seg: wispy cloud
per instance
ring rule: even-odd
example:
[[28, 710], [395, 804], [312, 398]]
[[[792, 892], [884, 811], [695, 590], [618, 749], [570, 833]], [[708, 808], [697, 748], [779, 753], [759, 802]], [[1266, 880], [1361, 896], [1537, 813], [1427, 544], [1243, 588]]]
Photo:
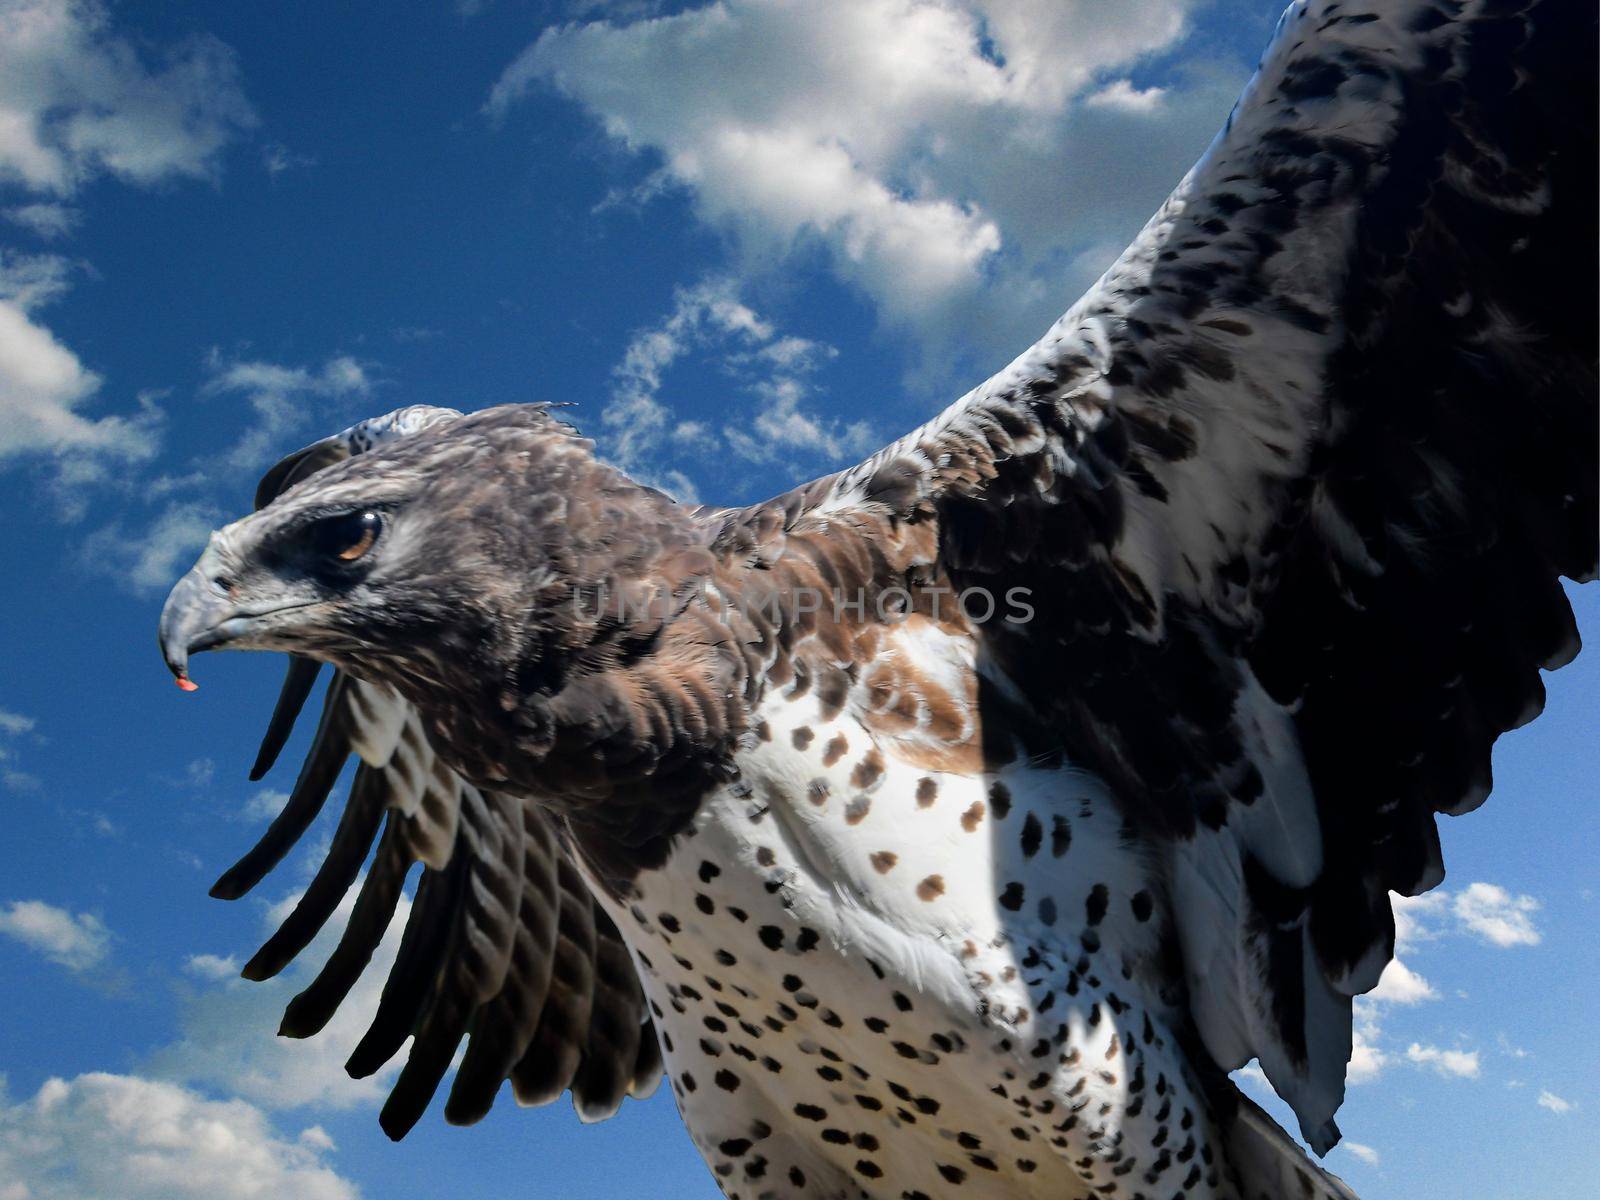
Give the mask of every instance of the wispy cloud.
[[141, 528], [119, 522], [90, 533], [82, 542], [78, 558], [87, 569], [114, 579], [136, 594], [153, 594], [171, 586], [186, 561], [203, 546], [220, 517], [220, 510], [207, 501], [172, 502]]
[[291, 448], [286, 443], [291, 434], [307, 429], [318, 414], [316, 402], [368, 395], [373, 387], [367, 365], [347, 355], [330, 357], [318, 367], [292, 366], [257, 360], [229, 360], [216, 350], [207, 358], [208, 379], [201, 391], [205, 397], [242, 396], [253, 412], [253, 423], [225, 456], [226, 464], [238, 470], [254, 470], [268, 465], [275, 453]]
[[1575, 1106], [1569, 1101], [1546, 1089], [1539, 1091], [1537, 1102], [1538, 1106], [1558, 1115], [1567, 1115]]
[[0, 708], [0, 734], [6, 734], [14, 737], [30, 733], [35, 729], [37, 723], [35, 719], [27, 716]]
[[1369, 1145], [1346, 1139], [1339, 1143], [1340, 1149], [1352, 1155], [1369, 1166], [1377, 1166], [1380, 1161], [1379, 1151]]
[[1543, 937], [1533, 923], [1533, 916], [1542, 907], [1538, 900], [1528, 895], [1514, 895], [1502, 887], [1484, 882], [1474, 882], [1453, 898], [1453, 912], [1463, 928], [1489, 944], [1502, 948], [1537, 945]]
[[274, 818], [280, 813], [290, 798], [289, 793], [270, 788], [263, 788], [251, 795], [236, 813], [240, 821], [254, 822]]
[[36, 725], [34, 718], [0, 708], [0, 784], [14, 791], [27, 791], [40, 787], [40, 780], [34, 775], [17, 767], [18, 755], [15, 746], [16, 741], [32, 734]]
[[208, 788], [215, 779], [215, 761], [208, 757], [192, 759], [185, 767], [183, 778], [185, 785], [196, 790]]
[[57, 964], [75, 972], [85, 972], [101, 965], [109, 954], [111, 934], [100, 918], [88, 913], [74, 914], [67, 910], [38, 900], [18, 900], [0, 910], [0, 934], [13, 938]]
[[40, 201], [27, 204], [13, 206], [0, 211], [0, 215], [13, 224], [25, 229], [44, 240], [62, 239], [72, 233], [80, 224], [82, 215], [81, 210], [69, 205], [56, 202]]
[[262, 167], [271, 179], [275, 180], [287, 171], [314, 167], [318, 161], [313, 157], [296, 153], [283, 144], [274, 142], [263, 146], [261, 152], [261, 161]]
[[[635, 333], [614, 371], [611, 397], [602, 412], [603, 450], [623, 468], [685, 500], [695, 499], [696, 490], [689, 471], [726, 446], [738, 457], [753, 463], [784, 461], [794, 457], [832, 463], [845, 456], [864, 453], [872, 447], [872, 432], [865, 422], [845, 423], [821, 417], [809, 404], [813, 387], [807, 377], [837, 354], [832, 346], [781, 332], [742, 300], [736, 283], [727, 277], [715, 277], [676, 291], [672, 311], [657, 324]], [[754, 412], [713, 428], [705, 422], [682, 419], [662, 395], [669, 370], [694, 353], [710, 360], [754, 400]]]

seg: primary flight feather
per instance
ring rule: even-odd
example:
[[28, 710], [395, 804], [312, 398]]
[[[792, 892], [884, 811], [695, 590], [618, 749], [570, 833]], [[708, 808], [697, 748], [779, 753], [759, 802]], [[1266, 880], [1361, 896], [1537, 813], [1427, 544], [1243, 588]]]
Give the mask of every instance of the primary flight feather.
[[1489, 793], [1491, 743], [1541, 709], [1541, 672], [1571, 660], [1578, 637], [1560, 581], [1597, 570], [1594, 9], [1568, 0], [1293, 4], [1223, 132], [1113, 268], [1024, 355], [929, 423], [859, 465], [749, 508], [686, 508], [622, 475], [546, 408], [403, 409], [306, 448], [267, 473], [253, 514], [221, 531], [166, 603], [160, 641], [180, 684], [192, 652], [223, 647], [288, 651], [290, 671], [252, 776], [268, 771], [324, 663], [334, 667], [316, 736], [284, 812], [213, 894], [243, 895], [305, 832], [352, 754], [360, 765], [321, 871], [244, 974], [268, 978], [306, 946], [359, 877], [360, 889], [336, 951], [282, 1021], [290, 1037], [318, 1032], [371, 959], [414, 864], [424, 864], [398, 956], [350, 1071], [369, 1075], [416, 1037], [380, 1120], [398, 1138], [420, 1117], [465, 1038], [444, 1115], [476, 1121], [506, 1081], [522, 1104], [571, 1095], [586, 1120], [604, 1117], [667, 1074], [690, 1132], [728, 1196], [1349, 1198], [1225, 1074], [1255, 1058], [1318, 1153], [1336, 1142], [1355, 996], [1373, 987], [1394, 951], [1390, 892], [1415, 895], [1443, 878], [1435, 814], [1467, 811]]

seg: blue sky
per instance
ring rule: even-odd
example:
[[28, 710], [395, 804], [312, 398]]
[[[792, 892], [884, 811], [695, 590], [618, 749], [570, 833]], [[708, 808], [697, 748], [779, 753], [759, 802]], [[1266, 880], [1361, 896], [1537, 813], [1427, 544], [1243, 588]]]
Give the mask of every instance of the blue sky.
[[[1019, 351], [1106, 265], [1210, 139], [1271, 29], [1273, 3], [864, 0], [678, 6], [499, 0], [402, 6], [0, 3], [0, 612], [0, 1021], [0, 1197], [237, 1196], [692, 1197], [716, 1194], [664, 1093], [588, 1129], [564, 1105], [524, 1112], [504, 1101], [480, 1127], [451, 1130], [434, 1113], [399, 1147], [376, 1128], [377, 1088], [342, 1076], [359, 1015], [308, 1044], [271, 1036], [293, 982], [251, 986], [230, 978], [313, 863], [313, 844], [247, 899], [227, 906], [204, 896], [210, 881], [254, 838], [291, 768], [253, 786], [244, 779], [279, 667], [248, 655], [204, 661], [199, 698], [172, 689], [153, 647], [160, 598], [212, 527], [246, 508], [255, 477], [281, 453], [365, 416], [407, 403], [566, 402], [614, 461], [689, 498], [748, 501], [845, 462], [910, 427]], [[1402, 910], [1401, 964], [1361, 1009], [1359, 1054], [1333, 1165], [1367, 1197], [1539, 1200], [1586, 1194], [1600, 1111], [1592, 983], [1597, 974], [1596, 658], [1584, 657], [1550, 681], [1550, 712], [1497, 750], [1495, 796], [1444, 831], [1449, 877], [1441, 891]], [[1600, 641], [1600, 595], [1574, 595], [1584, 633]]]

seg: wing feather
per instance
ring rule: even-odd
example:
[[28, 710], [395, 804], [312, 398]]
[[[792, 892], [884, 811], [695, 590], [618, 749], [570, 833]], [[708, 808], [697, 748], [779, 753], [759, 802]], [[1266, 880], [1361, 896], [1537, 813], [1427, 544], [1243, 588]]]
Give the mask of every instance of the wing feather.
[[629, 950], [607, 914], [596, 909], [596, 941], [594, 998], [581, 1068], [571, 1084], [577, 1110], [586, 1123], [614, 1116], [633, 1083], [641, 1039], [648, 1031], [640, 1024], [645, 1008], [643, 992]]
[[553, 1101], [570, 1086], [580, 1064], [594, 1001], [596, 942], [595, 912], [592, 899], [579, 873], [566, 854], [557, 859], [557, 877], [560, 902], [556, 941], [553, 951], [551, 977], [541, 1018], [529, 1046], [514, 1068], [511, 1077], [517, 1103], [529, 1108]]
[[285, 680], [249, 776], [252, 782], [258, 781], [266, 775], [276, 761], [314, 686], [323, 665], [313, 660], [291, 654]]
[[243, 978], [259, 981], [273, 977], [308, 945], [325, 924], [355, 880], [378, 832], [389, 796], [386, 772], [364, 763], [359, 768], [325, 858], [288, 917], [242, 969]]
[[469, 869], [465, 855], [455, 858], [443, 872], [425, 872], [419, 882], [395, 961], [387, 977], [371, 1024], [347, 1060], [346, 1069], [352, 1077], [363, 1078], [374, 1074], [395, 1055], [426, 1014], [453, 950], [458, 925], [456, 919]]
[[220, 899], [237, 899], [252, 889], [280, 862], [319, 814], [351, 752], [348, 735], [351, 718], [348, 696], [352, 681], [337, 674], [326, 692], [322, 714], [313, 741], [288, 801], [258, 842], [211, 886], [210, 895]]
[[395, 913], [409, 867], [416, 861], [406, 849], [403, 830], [404, 818], [392, 810], [385, 818], [385, 827], [374, 860], [369, 868], [337, 946], [312, 982], [288, 1004], [280, 1026], [279, 1035], [298, 1038], [313, 1036], [324, 1027], [369, 964]]
[[451, 953], [444, 958], [438, 989], [417, 1032], [415, 1045], [381, 1113], [379, 1121], [387, 1134], [398, 1141], [417, 1122], [439, 1085], [475, 1011], [500, 993], [510, 966], [515, 935], [522, 854], [522, 824], [512, 802], [465, 785], [461, 790], [463, 879], [460, 886]]

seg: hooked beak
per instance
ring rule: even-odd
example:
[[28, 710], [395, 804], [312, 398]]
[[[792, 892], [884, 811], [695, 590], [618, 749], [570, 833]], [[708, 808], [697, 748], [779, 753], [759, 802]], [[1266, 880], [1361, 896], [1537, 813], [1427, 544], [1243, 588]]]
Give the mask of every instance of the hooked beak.
[[160, 619], [158, 637], [163, 657], [178, 686], [185, 691], [198, 690], [188, 676], [188, 661], [191, 654], [225, 647], [261, 630], [263, 619], [306, 604], [287, 604], [265, 611], [241, 611], [228, 589], [219, 555], [214, 546], [208, 547], [194, 567], [175, 585], [164, 606]]
[[188, 661], [190, 653], [211, 648], [223, 639], [218, 636], [227, 620], [229, 606], [226, 593], [201, 570], [201, 564], [197, 564], [174, 587], [163, 608], [159, 626], [159, 640], [164, 659], [180, 688], [193, 691], [196, 686], [188, 678]]

